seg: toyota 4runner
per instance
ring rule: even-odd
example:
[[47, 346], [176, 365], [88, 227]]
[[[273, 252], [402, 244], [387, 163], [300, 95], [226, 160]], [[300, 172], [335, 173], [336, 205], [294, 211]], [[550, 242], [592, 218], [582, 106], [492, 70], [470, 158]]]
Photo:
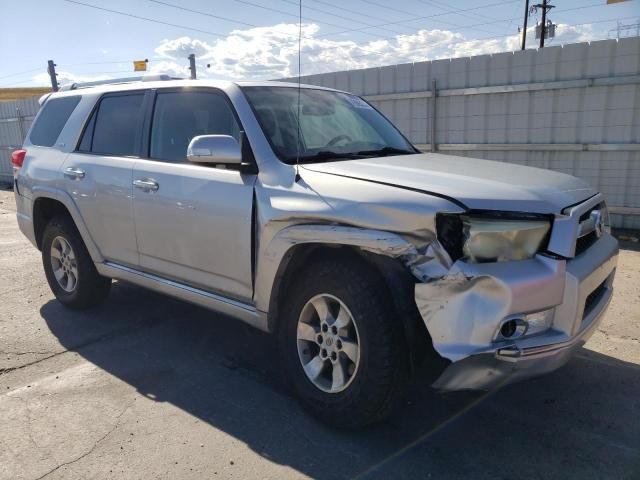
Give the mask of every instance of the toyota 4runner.
[[209, 308], [278, 335], [287, 379], [306, 407], [325, 421], [348, 428], [382, 419], [402, 395], [403, 386], [418, 364], [438, 390], [487, 389], [551, 371], [564, 364], [594, 331], [611, 298], [618, 248], [611, 234], [604, 197], [575, 177], [542, 169], [419, 151], [376, 109], [360, 97], [327, 88], [272, 82], [256, 83], [178, 80], [162, 76], [77, 86], [45, 96], [22, 149], [12, 153], [19, 227], [40, 251], [48, 283], [60, 303], [75, 309], [94, 307], [107, 297], [112, 279], [126, 281]]

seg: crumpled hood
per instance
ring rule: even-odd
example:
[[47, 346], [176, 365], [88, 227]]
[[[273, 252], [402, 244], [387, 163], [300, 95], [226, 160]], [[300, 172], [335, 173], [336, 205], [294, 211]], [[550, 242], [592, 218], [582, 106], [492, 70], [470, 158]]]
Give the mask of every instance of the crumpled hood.
[[394, 156], [303, 165], [308, 170], [418, 190], [449, 198], [462, 204], [471, 209], [518, 211], [537, 213], [559, 213], [566, 207], [580, 202], [598, 193], [583, 181], [570, 175], [549, 170], [473, 158], [430, 153], [423, 154]]

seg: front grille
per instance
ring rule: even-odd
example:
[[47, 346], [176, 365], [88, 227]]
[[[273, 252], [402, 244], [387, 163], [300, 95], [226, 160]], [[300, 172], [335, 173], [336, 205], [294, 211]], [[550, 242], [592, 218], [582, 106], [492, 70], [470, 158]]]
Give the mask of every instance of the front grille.
[[585, 301], [584, 311], [583, 316], [583, 320], [591, 313], [593, 309], [598, 303], [604, 294], [606, 290], [606, 279], [595, 289], [588, 295]]
[[576, 242], [575, 253], [576, 256], [582, 253], [594, 244], [598, 239], [597, 235], [594, 231], [582, 237], [579, 237]]
[[575, 248], [575, 256], [579, 255], [591, 247], [599, 238], [602, 233], [604, 226], [609, 224], [608, 213], [605, 203], [601, 202], [582, 214], [578, 219], [579, 225], [579, 236], [576, 241]]

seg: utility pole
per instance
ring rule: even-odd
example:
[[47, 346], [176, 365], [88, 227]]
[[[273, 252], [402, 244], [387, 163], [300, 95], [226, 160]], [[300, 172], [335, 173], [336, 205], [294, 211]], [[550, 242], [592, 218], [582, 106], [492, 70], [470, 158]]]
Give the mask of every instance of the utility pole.
[[542, 5], [542, 16], [541, 27], [540, 44], [540, 48], [544, 48], [545, 33], [546, 23], [547, 1], [548, 0], [543, 0]]
[[526, 46], [526, 39], [527, 27], [529, 12], [529, 0], [525, 0], [525, 9], [523, 26], [522, 43], [521, 50], [525, 50]]
[[540, 32], [540, 45], [539, 43], [540, 48], [544, 48], [544, 43], [546, 31], [546, 17], [547, 11], [555, 7], [552, 5], [548, 4], [548, 0], [542, 0], [542, 4], [538, 4], [533, 7], [542, 9], [542, 18]]
[[189, 67], [190, 73], [190, 78], [192, 79], [196, 79], [196, 71], [195, 56], [192, 52], [188, 57], [190, 65]]
[[56, 92], [60, 89], [59, 88], [57, 80], [57, 75], [55, 69], [56, 65], [53, 60], [48, 60], [48, 66], [47, 73], [48, 71], [50, 77], [51, 85], [53, 91]]

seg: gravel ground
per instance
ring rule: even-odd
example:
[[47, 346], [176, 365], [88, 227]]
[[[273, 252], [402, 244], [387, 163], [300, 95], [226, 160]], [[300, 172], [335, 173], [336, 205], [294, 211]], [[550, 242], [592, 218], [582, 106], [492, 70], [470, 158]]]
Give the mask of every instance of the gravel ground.
[[280, 384], [273, 340], [260, 332], [211, 312], [123, 283], [115, 283], [110, 298], [101, 309], [88, 313], [68, 312], [55, 301], [45, 281], [39, 254], [18, 231], [12, 191], [0, 192], [0, 479], [112, 478], [117, 479], [252, 478], [471, 478], [504, 479], [527, 478], [587, 478], [640, 479], [640, 254], [635, 243], [622, 245], [612, 304], [597, 333], [565, 367], [547, 376], [513, 385], [492, 394], [464, 393], [437, 395], [418, 381], [411, 387], [406, 406], [381, 425], [355, 433], [338, 433], [309, 418]]

